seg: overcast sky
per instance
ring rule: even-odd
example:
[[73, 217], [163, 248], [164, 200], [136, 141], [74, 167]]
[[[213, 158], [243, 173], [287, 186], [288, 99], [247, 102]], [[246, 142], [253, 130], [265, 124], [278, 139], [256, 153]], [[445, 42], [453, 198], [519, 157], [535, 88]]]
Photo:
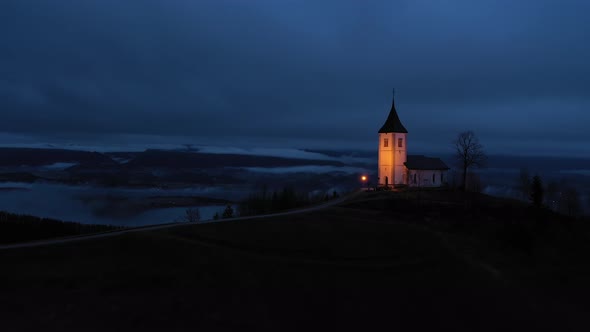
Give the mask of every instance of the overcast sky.
[[343, 148], [376, 148], [377, 132], [388, 115], [394, 86], [399, 116], [409, 132], [409, 151], [446, 151], [454, 135], [463, 130], [473, 129], [491, 153], [590, 155], [590, 35], [590, 1], [546, 0], [377, 0], [371, 1], [315, 0], [1, 0], [0, 5], [0, 137], [6, 141], [110, 141], [140, 139], [162, 142]]

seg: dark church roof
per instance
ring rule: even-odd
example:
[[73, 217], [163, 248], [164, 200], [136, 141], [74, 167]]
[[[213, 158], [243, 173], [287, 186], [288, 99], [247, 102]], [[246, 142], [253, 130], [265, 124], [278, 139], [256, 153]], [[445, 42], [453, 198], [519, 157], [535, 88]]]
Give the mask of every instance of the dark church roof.
[[407, 160], [404, 164], [408, 169], [415, 170], [447, 170], [450, 168], [439, 158], [434, 158], [426, 157], [422, 155], [408, 155]]
[[391, 109], [388, 117], [385, 123], [378, 132], [381, 133], [409, 133], [406, 129], [402, 124], [399, 118], [395, 108], [395, 101], [393, 97]]

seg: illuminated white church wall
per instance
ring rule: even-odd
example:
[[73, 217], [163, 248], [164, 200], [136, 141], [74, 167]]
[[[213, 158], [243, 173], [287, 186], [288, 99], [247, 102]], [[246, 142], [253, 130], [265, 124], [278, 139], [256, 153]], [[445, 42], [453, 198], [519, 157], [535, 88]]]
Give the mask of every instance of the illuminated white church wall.
[[446, 182], [448, 167], [438, 158], [432, 158], [421, 156], [407, 156], [407, 149], [408, 144], [407, 137], [408, 132], [401, 122], [397, 113], [395, 106], [395, 100], [393, 100], [389, 115], [385, 123], [379, 131], [378, 178], [378, 182], [379, 186], [405, 186], [428, 187], [436, 187], [444, 185]]

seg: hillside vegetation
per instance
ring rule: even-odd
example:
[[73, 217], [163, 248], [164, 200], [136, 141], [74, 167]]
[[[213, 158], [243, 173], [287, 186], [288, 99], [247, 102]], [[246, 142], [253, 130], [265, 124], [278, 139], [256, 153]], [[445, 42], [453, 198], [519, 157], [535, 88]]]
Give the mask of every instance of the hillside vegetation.
[[496, 331], [500, 330], [587, 331], [589, 257], [588, 224], [521, 203], [482, 195], [440, 191], [395, 193], [391, 192], [363, 193], [337, 206], [313, 212], [269, 218], [189, 225], [45, 247], [0, 251], [0, 262], [4, 272], [0, 276], [0, 291], [5, 299], [0, 304], [0, 316], [4, 325], [27, 330], [108, 330], [176, 331], [219, 330], [300, 331], [304, 329], [337, 330], [410, 330]]
[[4, 244], [24, 242], [54, 238], [66, 237], [96, 233], [105, 232], [122, 229], [122, 227], [103, 225], [83, 224], [75, 222], [66, 222], [49, 218], [43, 218], [26, 215], [19, 215], [0, 211], [0, 244]]

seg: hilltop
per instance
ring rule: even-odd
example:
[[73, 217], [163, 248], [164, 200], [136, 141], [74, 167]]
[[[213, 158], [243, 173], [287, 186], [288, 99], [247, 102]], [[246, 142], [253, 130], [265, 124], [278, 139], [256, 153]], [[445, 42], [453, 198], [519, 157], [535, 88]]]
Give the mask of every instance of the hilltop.
[[305, 328], [374, 330], [378, 327], [389, 329], [428, 329], [445, 327], [456, 331], [539, 330], [587, 330], [589, 260], [590, 244], [587, 223], [533, 208], [523, 203], [484, 195], [443, 191], [363, 193], [336, 206], [313, 212], [263, 219], [253, 219], [219, 223], [189, 225], [45, 247], [0, 251], [0, 291], [3, 295], [0, 318], [12, 330], [139, 330], [148, 331], [171, 330], [301, 330]]

